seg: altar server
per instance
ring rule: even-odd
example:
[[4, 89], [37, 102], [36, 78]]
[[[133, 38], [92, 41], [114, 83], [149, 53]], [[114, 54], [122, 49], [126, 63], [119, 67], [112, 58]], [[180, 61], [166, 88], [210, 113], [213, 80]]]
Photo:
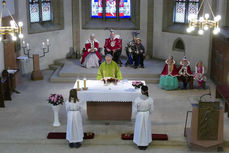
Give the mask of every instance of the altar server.
[[82, 108], [81, 106], [81, 102], [79, 102], [79, 100], [77, 96], [77, 90], [75, 89], [71, 89], [69, 95], [69, 100], [64, 104], [66, 104], [67, 118], [67, 123], [66, 138], [69, 142], [69, 147], [72, 148], [74, 147], [79, 148], [81, 145], [81, 143], [83, 140], [84, 135], [83, 130], [82, 121], [81, 112], [80, 112]]
[[102, 63], [99, 68], [97, 75], [97, 80], [100, 80], [106, 77], [110, 77], [115, 78], [119, 80], [122, 80], [122, 75], [120, 70], [117, 64], [117, 63], [112, 60], [112, 56], [111, 54], [107, 54], [105, 57], [105, 62]]
[[134, 136], [133, 142], [137, 145], [140, 150], [146, 150], [147, 146], [151, 143], [152, 139], [151, 126], [151, 119], [150, 115], [153, 110], [153, 99], [149, 97], [148, 91], [148, 87], [146, 86], [142, 86], [141, 91], [142, 95], [139, 97], [135, 99], [134, 104], [133, 112], [136, 113], [136, 119], [135, 123]]

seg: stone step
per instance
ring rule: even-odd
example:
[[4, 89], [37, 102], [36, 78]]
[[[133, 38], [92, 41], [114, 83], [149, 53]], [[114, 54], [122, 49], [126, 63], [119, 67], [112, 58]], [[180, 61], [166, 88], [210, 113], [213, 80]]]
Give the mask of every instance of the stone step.
[[[66, 77], [60, 76], [59, 74], [61, 70], [61, 67], [59, 67], [53, 74], [50, 79], [50, 82], [55, 83], [74, 83], [76, 81], [77, 77], [68, 77], [70, 76]], [[159, 82], [159, 77], [150, 78], [146, 77], [145, 78], [143, 77], [144, 78], [140, 77], [142, 78], [134, 77], [135, 78], [131, 77], [123, 77], [124, 79], [133, 80], [143, 80], [147, 82], [145, 83], [158, 84]], [[88, 79], [92, 80], [96, 80], [96, 75], [85, 75], [82, 77], [86, 77]]]
[[65, 64], [66, 60], [67, 59], [56, 59], [58, 60], [54, 60], [54, 64], [56, 65], [63, 66]]
[[50, 70], [55, 70], [59, 68], [61, 66], [54, 64], [50, 64], [49, 67]]
[[[140, 74], [140, 73], [138, 74], [122, 73], [123, 78], [148, 78], [146, 79], [155, 78], [159, 78], [160, 76], [160, 74]], [[79, 78], [84, 77], [94, 77], [98, 74], [94, 73], [79, 73], [81, 74], [77, 73], [72, 73], [60, 72], [59, 75], [61, 77], [81, 77]]]

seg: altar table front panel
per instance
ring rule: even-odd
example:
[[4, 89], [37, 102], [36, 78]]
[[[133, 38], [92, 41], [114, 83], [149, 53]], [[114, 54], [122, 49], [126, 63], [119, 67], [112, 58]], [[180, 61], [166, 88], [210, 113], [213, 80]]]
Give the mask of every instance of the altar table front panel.
[[91, 120], [131, 120], [132, 110], [132, 102], [93, 102], [95, 101], [91, 102], [88, 101], [87, 104], [87, 111], [88, 119]]

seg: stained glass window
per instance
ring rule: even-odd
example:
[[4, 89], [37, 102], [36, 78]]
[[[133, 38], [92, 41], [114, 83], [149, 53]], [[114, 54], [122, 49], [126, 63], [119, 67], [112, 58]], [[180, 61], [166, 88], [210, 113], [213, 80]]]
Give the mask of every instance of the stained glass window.
[[50, 21], [51, 19], [51, 0], [29, 0], [30, 16], [30, 22], [33, 23], [45, 21]]
[[50, 0], [42, 0], [42, 21], [50, 21], [51, 19], [51, 4]]
[[190, 2], [189, 5], [188, 11], [188, 15], [192, 15], [196, 17], [198, 16], [198, 13], [199, 3], [194, 3], [198, 1], [199, 0], [193, 0], [193, 2]]
[[29, 0], [30, 14], [30, 21], [31, 23], [38, 22], [39, 22], [40, 15], [39, 14], [39, 1], [37, 0]]
[[[118, 18], [116, 17], [123, 18], [130, 18], [131, 16], [131, 0], [118, 0], [120, 1], [114, 0], [91, 0], [91, 17], [94, 18], [103, 18], [103, 14], [104, 12], [105, 18]], [[119, 2], [119, 4], [117, 7], [117, 3]], [[119, 14], [116, 13], [119, 11]], [[102, 3], [106, 2], [105, 3], [105, 4]]]
[[131, 4], [130, 0], [120, 0], [119, 3], [119, 17], [122, 18], [130, 18], [131, 16]]
[[103, 16], [103, 5], [102, 1], [104, 0], [91, 0], [91, 17], [94, 18], [102, 18]]
[[116, 12], [116, 0], [106, 0], [106, 18], [116, 18], [117, 17]]
[[197, 16], [198, 14], [199, 4], [199, 0], [176, 0], [175, 6], [174, 17], [174, 22], [179, 23], [187, 23], [188, 21], [188, 17], [189, 15], [193, 15]]

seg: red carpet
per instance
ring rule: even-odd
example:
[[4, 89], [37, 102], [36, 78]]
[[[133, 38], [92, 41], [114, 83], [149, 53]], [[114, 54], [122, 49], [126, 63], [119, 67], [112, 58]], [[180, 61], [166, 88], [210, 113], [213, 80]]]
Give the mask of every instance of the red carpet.
[[[54, 133], [50, 132], [47, 137], [47, 139], [66, 139], [66, 133], [64, 132], [55, 132], [57, 133], [52, 132]], [[90, 132], [86, 132], [88, 133], [84, 133], [84, 139], [93, 139], [95, 134]]]
[[[152, 140], [168, 140], [168, 135], [166, 134], [152, 134]], [[121, 139], [126, 140], [133, 140], [133, 134], [127, 134], [129, 135], [123, 134], [121, 135]]]

